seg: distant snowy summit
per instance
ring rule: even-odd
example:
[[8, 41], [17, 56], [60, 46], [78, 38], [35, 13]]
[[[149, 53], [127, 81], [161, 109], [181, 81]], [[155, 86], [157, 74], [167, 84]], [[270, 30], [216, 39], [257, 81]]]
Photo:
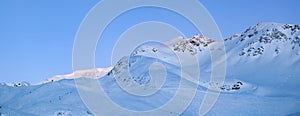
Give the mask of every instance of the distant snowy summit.
[[112, 70], [113, 67], [110, 67], [106, 68], [97, 68], [93, 69], [79, 70], [74, 72], [70, 74], [61, 75], [57, 75], [48, 79], [41, 83], [45, 83], [59, 81], [63, 79], [73, 79], [82, 77], [86, 77], [94, 79], [97, 79], [102, 77], [108, 73], [108, 72]]
[[28, 86], [32, 85], [28, 82], [25, 81], [21, 82], [16, 82], [6, 83], [4, 82], [0, 83], [0, 85], [6, 86], [17, 87], [26, 86]]

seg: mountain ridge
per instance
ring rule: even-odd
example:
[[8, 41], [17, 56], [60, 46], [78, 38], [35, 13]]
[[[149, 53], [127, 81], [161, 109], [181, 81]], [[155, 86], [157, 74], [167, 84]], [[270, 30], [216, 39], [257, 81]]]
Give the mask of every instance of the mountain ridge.
[[[80, 96], [77, 91], [75, 83], [73, 79], [81, 76], [88, 77], [100, 83], [107, 96], [120, 106], [131, 110], [142, 111], [155, 109], [171, 99], [178, 88], [181, 77], [180, 72], [180, 63], [175, 53], [185, 53], [188, 55], [193, 55], [199, 58], [200, 72], [200, 81], [190, 83], [197, 84], [197, 92], [190, 106], [182, 113], [175, 111], [166, 111], [174, 114], [187, 115], [197, 115], [205, 93], [210, 87], [213, 90], [220, 90], [221, 94], [217, 102], [207, 115], [236, 115], [240, 114], [247, 115], [286, 115], [299, 113], [300, 100], [300, 95], [298, 91], [300, 81], [298, 68], [300, 67], [300, 43], [299, 45], [300, 30], [299, 25], [272, 23], [261, 23], [250, 27], [240, 34], [236, 34], [224, 40], [227, 56], [227, 73], [226, 78], [223, 84], [217, 83], [210, 80], [211, 70], [210, 50], [218, 50], [218, 41], [215, 41], [202, 35], [196, 35], [191, 38], [187, 39], [180, 37], [169, 42], [165, 46], [161, 43], [149, 42], [138, 47], [128, 56], [121, 59], [113, 68], [108, 68], [100, 73], [94, 74], [96, 69], [89, 69], [73, 75], [64, 75], [55, 77], [42, 84], [36, 85], [12, 86], [5, 84], [0, 84], [0, 115], [41, 115], [45, 114], [52, 115], [93, 115], [93, 112], [88, 109], [81, 100]], [[154, 61], [165, 65], [167, 74], [165, 84], [161, 86], [160, 91], [146, 98], [137, 97], [129, 94], [118, 85], [130, 86], [129, 80], [141, 84], [144, 89], [152, 89], [147, 86], [150, 80], [150, 72], [149, 68]], [[127, 68], [132, 75], [127, 75]], [[102, 76], [96, 75], [102, 73]], [[150, 86], [154, 88], [157, 86]]]

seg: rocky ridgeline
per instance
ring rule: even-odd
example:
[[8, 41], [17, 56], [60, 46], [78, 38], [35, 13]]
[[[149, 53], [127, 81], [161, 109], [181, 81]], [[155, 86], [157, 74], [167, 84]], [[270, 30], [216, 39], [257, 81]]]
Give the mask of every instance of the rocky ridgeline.
[[260, 23], [256, 25], [247, 29], [242, 34], [236, 35], [228, 39], [226, 39], [226, 41], [231, 40], [233, 40], [233, 38], [238, 38], [238, 41], [235, 43], [237, 44], [245, 42], [247, 43], [245, 47], [243, 48], [241, 53], [238, 55], [242, 56], [246, 55], [247, 56], [257, 56], [263, 54], [265, 51], [266, 45], [273, 43], [275, 43], [272, 45], [279, 45], [274, 48], [271, 50], [277, 54], [281, 53], [280, 52], [280, 49], [282, 49], [284, 44], [276, 44], [280, 42], [286, 43], [290, 43], [290, 47], [291, 45], [293, 50], [297, 47], [300, 48], [300, 26], [298, 25], [287, 24], [269, 23]]
[[214, 42], [214, 40], [208, 38], [202, 35], [199, 34], [194, 36], [190, 39], [188, 39], [184, 41], [178, 42], [177, 44], [173, 45], [173, 50], [179, 52], [183, 52], [187, 51], [191, 53], [193, 55], [197, 54], [197, 51], [201, 51], [207, 48], [208, 45]]

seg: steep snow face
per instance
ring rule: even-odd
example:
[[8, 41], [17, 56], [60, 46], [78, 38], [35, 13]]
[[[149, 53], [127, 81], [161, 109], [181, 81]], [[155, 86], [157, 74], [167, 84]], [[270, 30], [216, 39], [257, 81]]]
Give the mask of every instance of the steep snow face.
[[[146, 111], [155, 109], [171, 101], [178, 90], [180, 82], [186, 79], [189, 83], [181, 100], [185, 100], [191, 93], [189, 89], [196, 86], [196, 93], [191, 103], [183, 113], [176, 111], [164, 111], [174, 115], [198, 115], [200, 106], [207, 90], [211, 91], [220, 90], [221, 92], [217, 102], [206, 115], [280, 115], [299, 114], [300, 100], [300, 94], [298, 90], [300, 82], [300, 73], [299, 69], [300, 65], [300, 46], [299, 42], [300, 30], [298, 25], [273, 23], [260, 23], [248, 29], [240, 34], [236, 34], [225, 40], [227, 56], [227, 73], [225, 82], [221, 84], [210, 80], [211, 72], [211, 60], [210, 51], [219, 50], [218, 42], [200, 35], [196, 35], [192, 38], [186, 39], [179, 37], [163, 44], [153, 42], [149, 42], [137, 47], [130, 55], [124, 57], [112, 68], [97, 70], [94, 69], [76, 72], [74, 77], [73, 74], [53, 77], [53, 83], [51, 80], [44, 84], [32, 86], [7, 86], [7, 84], [0, 84], [0, 115], [92, 115], [94, 114], [85, 107], [78, 94], [73, 80], [64, 80], [71, 78], [77, 78], [83, 76], [98, 79], [106, 94], [113, 101], [120, 106], [126, 109], [140, 111]], [[191, 80], [181, 77], [181, 65], [177, 55], [182, 53], [188, 55], [195, 56], [199, 59], [200, 75], [200, 81]], [[128, 87], [138, 83], [140, 89], [147, 91], [151, 91], [155, 94], [148, 96], [137, 96], [121, 88]], [[149, 86], [153, 79], [151, 74], [156, 74], [166, 78], [156, 84]], [[152, 65], [156, 63], [163, 65], [163, 68], [158, 65]], [[180, 107], [180, 104], [173, 107]], [[115, 111], [114, 114], [119, 115]]]
[[112, 70], [113, 67], [110, 67], [106, 68], [97, 68], [93, 69], [81, 70], [76, 71], [70, 74], [62, 75], [57, 75], [48, 79], [41, 83], [46, 83], [58, 81], [64, 79], [73, 79], [83, 77], [89, 77], [93, 79], [97, 79], [102, 77], [108, 73], [108, 72]]
[[300, 48], [299, 40], [300, 36], [300, 29], [299, 25], [286, 24], [272, 23], [261, 23], [247, 29], [247, 30], [240, 34], [238, 34], [227, 39], [225, 44], [227, 49], [227, 61], [228, 65], [227, 70], [227, 77], [228, 79], [232, 78], [242, 80], [257, 85], [256, 95], [265, 96], [294, 96], [300, 97], [300, 95], [297, 91], [300, 81], [299, 74], [300, 76], [300, 71], [296, 70], [300, 67], [300, 54], [299, 56]]
[[[280, 53], [289, 53], [299, 55], [300, 41], [300, 26], [298, 25], [287, 24], [271, 23], [260, 23], [256, 25], [251, 27], [250, 27], [245, 31], [241, 34], [235, 35], [225, 40], [227, 43], [230, 49], [242, 49], [239, 53], [240, 56], [259, 56], [263, 54], [263, 53], [271, 55], [273, 57], [279, 54]], [[266, 50], [264, 49], [268, 47]]]

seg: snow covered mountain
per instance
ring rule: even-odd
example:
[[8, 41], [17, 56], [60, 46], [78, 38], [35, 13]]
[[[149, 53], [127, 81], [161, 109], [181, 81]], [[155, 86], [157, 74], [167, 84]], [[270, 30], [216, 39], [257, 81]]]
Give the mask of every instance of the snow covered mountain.
[[73, 79], [83, 77], [89, 77], [93, 79], [97, 79], [102, 77], [108, 73], [108, 72], [112, 70], [113, 67], [109, 67], [107, 68], [103, 68], [89, 69], [76, 71], [70, 74], [62, 75], [57, 75], [48, 79], [41, 83], [46, 83], [58, 81], [65, 79]]
[[[291, 24], [269, 23], [260, 23], [249, 28], [240, 34], [236, 34], [229, 38], [225, 39], [226, 52], [227, 56], [227, 69], [225, 82], [222, 84], [210, 81], [211, 71], [211, 63], [210, 50], [218, 50], [218, 45], [216, 41], [198, 34], [188, 40], [181, 37], [171, 40], [164, 45], [154, 42], [148, 42], [138, 47], [128, 56], [123, 57], [113, 68], [101, 69], [92, 69], [61, 76], [56, 76], [39, 85], [20, 84], [20, 86], [11, 86], [11, 84], [0, 83], [0, 115], [87, 115], [95, 115], [94, 112], [88, 109], [81, 100], [75, 86], [75, 82], [70, 78], [89, 77], [93, 77], [100, 82], [106, 94], [113, 101], [120, 106], [130, 110], [141, 111], [146, 111], [154, 109], [163, 105], [174, 97], [181, 80], [180, 71], [180, 63], [175, 53], [185, 53], [188, 55], [193, 55], [199, 58], [200, 72], [200, 82], [191, 82], [186, 88], [197, 86], [196, 94], [191, 103], [183, 113], [176, 111], [165, 111], [172, 115], [198, 115], [200, 105], [208, 88], [222, 91], [217, 102], [206, 115], [300, 115], [300, 93], [298, 89], [300, 86], [300, 26]], [[157, 93], [146, 97], [136, 97], [119, 87], [130, 86], [135, 83], [141, 85], [142, 89], [149, 91], [153, 88], [160, 88]], [[148, 86], [151, 81], [151, 74], [165, 75], [166, 79], [163, 86]], [[156, 61], [164, 65], [166, 73], [162, 73], [161, 69], [153, 66]], [[112, 113], [118, 115], [118, 112], [113, 112], [113, 109], [107, 109]], [[181, 96], [184, 99], [188, 96]], [[186, 94], [190, 94], [187, 89]]]

